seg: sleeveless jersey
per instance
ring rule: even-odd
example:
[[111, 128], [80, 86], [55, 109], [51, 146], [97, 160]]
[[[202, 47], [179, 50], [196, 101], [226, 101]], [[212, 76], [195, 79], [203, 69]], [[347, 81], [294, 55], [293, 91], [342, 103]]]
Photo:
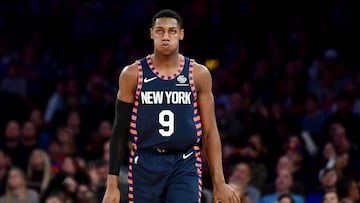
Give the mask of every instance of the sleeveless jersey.
[[130, 129], [132, 140], [132, 145], [134, 149], [142, 149], [146, 150], [161, 149], [165, 151], [184, 151], [192, 147], [201, 140], [201, 123], [196, 100], [197, 98], [193, 75], [193, 65], [194, 61], [186, 57], [179, 55], [181, 59], [180, 65], [176, 73], [169, 75], [163, 75], [156, 70], [151, 61], [150, 55], [136, 62], [138, 70], [138, 82], [136, 91], [132, 117], [130, 125]]

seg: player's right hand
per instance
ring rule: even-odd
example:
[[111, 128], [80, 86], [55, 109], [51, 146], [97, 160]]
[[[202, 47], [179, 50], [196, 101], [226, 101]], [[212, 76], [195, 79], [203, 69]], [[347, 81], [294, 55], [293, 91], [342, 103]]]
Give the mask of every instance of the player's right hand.
[[120, 201], [120, 191], [117, 187], [115, 188], [111, 188], [107, 187], [107, 188], [104, 195], [102, 202], [103, 203], [119, 203]]

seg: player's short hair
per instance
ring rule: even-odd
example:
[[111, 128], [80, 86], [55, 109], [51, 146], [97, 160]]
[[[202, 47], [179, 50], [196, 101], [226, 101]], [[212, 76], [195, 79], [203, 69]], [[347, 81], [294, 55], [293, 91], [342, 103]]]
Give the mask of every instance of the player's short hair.
[[153, 27], [155, 23], [156, 19], [166, 17], [176, 19], [178, 23], [180, 28], [182, 29], [183, 27], [183, 22], [181, 17], [176, 11], [169, 9], [163, 9], [161, 10], [154, 15], [151, 22], [151, 27]]

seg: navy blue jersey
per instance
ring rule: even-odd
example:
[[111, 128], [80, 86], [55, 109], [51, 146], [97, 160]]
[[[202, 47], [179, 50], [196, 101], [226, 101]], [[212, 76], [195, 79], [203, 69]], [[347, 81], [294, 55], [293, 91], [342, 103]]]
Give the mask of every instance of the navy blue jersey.
[[156, 70], [151, 61], [150, 55], [138, 61], [137, 60], [138, 74], [138, 83], [135, 95], [136, 99], [134, 103], [133, 114], [131, 122], [131, 132], [134, 149], [163, 149], [167, 151], [183, 151], [192, 147], [200, 140], [201, 134], [201, 124], [196, 101], [196, 93], [193, 75], [193, 61], [188, 58], [181, 55], [181, 62], [177, 71], [171, 75], [163, 75]]

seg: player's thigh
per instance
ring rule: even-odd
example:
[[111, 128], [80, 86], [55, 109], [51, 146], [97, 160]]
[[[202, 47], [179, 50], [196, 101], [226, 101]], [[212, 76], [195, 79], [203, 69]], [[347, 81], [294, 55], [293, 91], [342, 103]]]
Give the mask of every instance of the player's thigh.
[[163, 166], [161, 158], [158, 156], [147, 153], [137, 152], [134, 159], [135, 160], [132, 164], [132, 170], [129, 174], [129, 180], [131, 180], [129, 183], [129, 199], [136, 203], [163, 203], [162, 199], [164, 198], [163, 192], [166, 185], [166, 181], [171, 172]]
[[177, 170], [173, 173], [168, 182], [168, 185], [166, 191], [166, 203], [192, 203], [199, 202], [201, 192], [199, 168], [196, 167], [196, 156], [192, 156], [188, 158], [179, 162], [178, 161], [179, 165], [177, 165]]
[[174, 182], [168, 185], [166, 195], [166, 203], [198, 203], [200, 199], [201, 195], [201, 190], [199, 186], [199, 178], [196, 174], [191, 176], [186, 176], [178, 179], [180, 180], [176, 182]]

